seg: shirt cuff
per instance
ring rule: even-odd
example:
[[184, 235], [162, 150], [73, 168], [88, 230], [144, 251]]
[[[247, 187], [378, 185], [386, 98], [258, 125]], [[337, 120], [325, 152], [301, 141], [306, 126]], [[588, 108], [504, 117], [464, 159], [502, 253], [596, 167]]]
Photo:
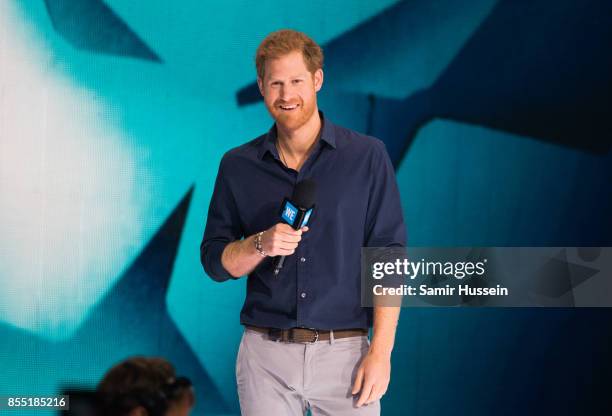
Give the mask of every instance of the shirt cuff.
[[235, 278], [223, 267], [221, 259], [222, 255], [225, 248], [230, 242], [212, 241], [208, 245], [204, 251], [202, 262], [206, 273], [214, 280], [220, 282], [226, 281]]

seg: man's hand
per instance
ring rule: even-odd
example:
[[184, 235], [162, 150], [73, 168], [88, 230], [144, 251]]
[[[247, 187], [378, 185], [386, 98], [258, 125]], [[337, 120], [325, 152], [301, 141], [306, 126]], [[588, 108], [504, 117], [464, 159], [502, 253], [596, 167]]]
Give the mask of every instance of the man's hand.
[[391, 363], [391, 358], [390, 354], [380, 354], [374, 353], [370, 350], [362, 361], [358, 370], [352, 392], [353, 396], [361, 391], [357, 404], [357, 407], [377, 401], [386, 393], [390, 379]]
[[[221, 261], [224, 268], [235, 278], [248, 274], [264, 259], [256, 252], [255, 241], [256, 233], [243, 240], [238, 240], [228, 244], [222, 254]], [[285, 223], [280, 223], [263, 232], [262, 237], [262, 248], [268, 256], [286, 255], [290, 255], [294, 253], [303, 233], [309, 230], [307, 226], [299, 230], [295, 230]]]
[[268, 256], [287, 256], [293, 254], [298, 245], [301, 240], [303, 232], [307, 232], [309, 227], [304, 227], [298, 230], [294, 230], [292, 227], [285, 223], [278, 223], [264, 232], [262, 236], [262, 247]]

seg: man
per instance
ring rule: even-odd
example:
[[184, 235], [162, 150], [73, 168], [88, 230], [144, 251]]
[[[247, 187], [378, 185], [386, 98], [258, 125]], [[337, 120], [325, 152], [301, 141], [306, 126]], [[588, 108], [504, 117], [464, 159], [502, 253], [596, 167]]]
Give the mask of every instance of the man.
[[[281, 30], [266, 37], [256, 52], [257, 81], [266, 106], [275, 123], [269, 132], [226, 153], [221, 161], [201, 248], [201, 260], [207, 274], [219, 282], [248, 275], [246, 299], [239, 318], [245, 329], [238, 353], [236, 373], [242, 415], [303, 415], [308, 408], [315, 415], [376, 415], [380, 413], [379, 400], [386, 391], [390, 378], [390, 361], [399, 311], [397, 307], [362, 308], [361, 303], [360, 256], [362, 246], [405, 246], [405, 230], [393, 168], [382, 142], [333, 124], [318, 109], [316, 95], [323, 85], [323, 55], [319, 46], [305, 34], [291, 30]], [[316, 182], [316, 206], [308, 227], [296, 230], [279, 221], [278, 211], [283, 198], [291, 196], [295, 184], [305, 178]], [[287, 256], [282, 271], [275, 277], [273, 261], [274, 256]], [[366, 331], [374, 324], [371, 345]]]
[[106, 374], [97, 387], [100, 415], [129, 416], [188, 416], [195, 403], [195, 396], [190, 381], [183, 377], [176, 377], [174, 368], [166, 359], [154, 357], [132, 357], [112, 367]]

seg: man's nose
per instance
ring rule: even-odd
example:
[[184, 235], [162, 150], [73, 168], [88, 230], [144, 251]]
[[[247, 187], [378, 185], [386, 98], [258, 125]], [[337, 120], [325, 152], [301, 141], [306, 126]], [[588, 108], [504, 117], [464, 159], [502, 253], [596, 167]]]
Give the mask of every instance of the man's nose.
[[283, 101], [287, 101], [291, 99], [293, 95], [293, 90], [291, 86], [289, 85], [283, 85], [280, 89], [279, 93], [280, 97]]

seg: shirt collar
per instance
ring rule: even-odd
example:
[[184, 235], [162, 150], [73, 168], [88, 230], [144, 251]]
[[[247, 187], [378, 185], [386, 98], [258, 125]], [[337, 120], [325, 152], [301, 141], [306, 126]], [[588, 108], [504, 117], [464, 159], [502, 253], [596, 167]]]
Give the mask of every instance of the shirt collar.
[[[278, 153], [275, 144], [277, 137], [276, 123], [274, 123], [259, 145], [258, 156], [261, 160], [267, 152], [269, 152], [278, 159]], [[319, 115], [321, 119], [322, 126], [321, 130], [320, 139], [329, 145], [332, 149], [336, 148], [335, 132], [334, 125], [329, 120], [325, 118], [323, 112], [319, 110]]]

